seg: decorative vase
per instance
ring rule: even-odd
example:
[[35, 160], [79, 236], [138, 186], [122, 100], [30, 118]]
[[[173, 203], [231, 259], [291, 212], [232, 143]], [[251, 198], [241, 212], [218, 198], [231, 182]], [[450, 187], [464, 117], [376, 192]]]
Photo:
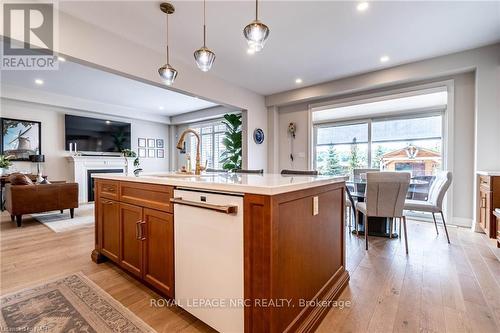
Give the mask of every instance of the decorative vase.
[[125, 157], [125, 163], [124, 174], [127, 176], [132, 176], [134, 175], [133, 170], [134, 172], [134, 163], [135, 157]]

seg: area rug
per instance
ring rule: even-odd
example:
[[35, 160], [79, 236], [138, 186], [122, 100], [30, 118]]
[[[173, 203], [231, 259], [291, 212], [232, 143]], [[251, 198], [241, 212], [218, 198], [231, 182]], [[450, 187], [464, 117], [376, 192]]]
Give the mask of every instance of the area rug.
[[65, 210], [62, 214], [58, 211], [56, 211], [38, 214], [32, 214], [31, 216], [36, 220], [40, 222], [49, 228], [56, 233], [74, 230], [85, 227], [93, 226], [95, 218], [94, 215], [94, 204], [85, 204], [75, 209], [74, 219], [71, 219], [69, 210]]
[[91, 333], [120, 332], [135, 333], [155, 331], [129, 310], [122, 305], [81, 273], [75, 273], [44, 284], [0, 297], [0, 332], [82, 332]]

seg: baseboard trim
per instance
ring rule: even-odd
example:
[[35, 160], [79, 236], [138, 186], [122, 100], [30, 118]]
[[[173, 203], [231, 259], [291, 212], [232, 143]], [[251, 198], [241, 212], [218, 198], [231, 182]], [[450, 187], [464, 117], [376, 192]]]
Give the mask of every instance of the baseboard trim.
[[[314, 332], [331, 308], [332, 307], [320, 306], [316, 306], [314, 307], [310, 306], [303, 309], [299, 315], [295, 319], [283, 332]], [[349, 273], [342, 267], [329, 281], [325, 286], [313, 299], [318, 301], [318, 303], [324, 302], [327, 303], [337, 299], [348, 284], [350, 278]]]

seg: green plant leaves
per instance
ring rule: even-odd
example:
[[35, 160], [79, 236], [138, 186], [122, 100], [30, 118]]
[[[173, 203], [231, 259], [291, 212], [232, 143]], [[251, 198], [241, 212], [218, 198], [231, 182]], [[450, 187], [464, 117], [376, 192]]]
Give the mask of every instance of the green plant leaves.
[[224, 134], [223, 143], [226, 149], [221, 155], [221, 161], [220, 161], [223, 165], [223, 169], [228, 170], [241, 169], [242, 161], [242, 131], [241, 127], [242, 125], [241, 114], [225, 114], [222, 123], [226, 125], [226, 130]]

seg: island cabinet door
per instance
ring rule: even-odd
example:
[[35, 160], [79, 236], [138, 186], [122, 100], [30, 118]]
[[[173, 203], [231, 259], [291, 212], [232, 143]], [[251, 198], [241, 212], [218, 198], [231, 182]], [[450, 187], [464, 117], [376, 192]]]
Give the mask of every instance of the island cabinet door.
[[101, 253], [111, 260], [118, 263], [119, 261], [119, 255], [120, 249], [119, 245], [120, 217], [119, 203], [115, 201], [101, 198], [98, 201], [97, 213], [98, 211], [98, 225], [99, 231], [98, 235], [100, 236], [99, 243], [101, 246]]
[[141, 224], [142, 222], [143, 208], [137, 206], [121, 203], [120, 204], [120, 265], [128, 271], [138, 277], [142, 277], [142, 245]]
[[174, 290], [173, 286], [174, 280], [174, 258], [173, 235], [174, 230], [173, 225], [173, 215], [168, 213], [145, 208], [143, 215], [143, 227], [144, 248], [144, 264], [143, 279], [147, 282], [169, 297], [174, 297]]

